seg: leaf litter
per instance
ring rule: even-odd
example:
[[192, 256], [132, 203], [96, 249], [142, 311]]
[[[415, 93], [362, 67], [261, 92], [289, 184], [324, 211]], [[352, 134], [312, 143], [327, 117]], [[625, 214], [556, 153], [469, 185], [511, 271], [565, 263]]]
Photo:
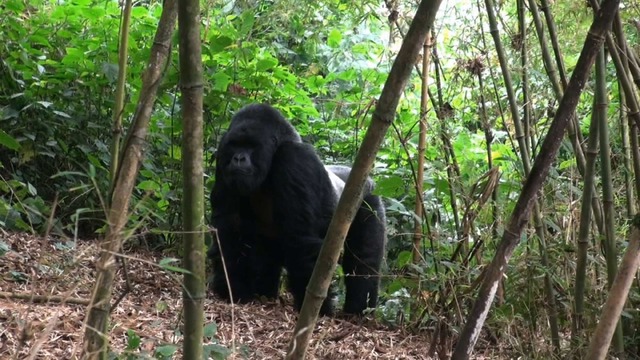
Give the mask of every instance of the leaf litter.
[[[45, 238], [25, 233], [8, 233], [0, 230], [0, 241], [8, 245], [9, 251], [0, 256], [0, 359], [80, 359], [81, 355], [85, 313], [95, 277], [95, 260], [98, 254], [98, 242], [94, 240], [71, 243], [63, 239]], [[172, 358], [179, 358], [181, 352], [183, 320], [181, 314], [181, 274], [165, 270], [158, 265], [165, 257], [161, 253], [138, 249], [125, 251], [127, 272], [132, 289], [110, 314], [110, 348], [116, 354], [131, 355], [135, 358], [153, 359], [159, 348], [173, 344], [177, 349]], [[276, 301], [233, 305], [217, 300], [210, 293], [205, 302], [205, 324], [209, 324], [205, 343], [231, 353], [226, 359], [275, 359], [284, 357], [297, 319], [290, 296], [285, 295]], [[413, 334], [401, 329], [392, 329], [369, 318], [323, 317], [319, 319], [309, 349], [307, 359], [430, 359], [426, 354], [430, 342], [426, 334]], [[124, 272], [120, 265], [116, 275], [113, 298], [118, 298], [126, 288]]]

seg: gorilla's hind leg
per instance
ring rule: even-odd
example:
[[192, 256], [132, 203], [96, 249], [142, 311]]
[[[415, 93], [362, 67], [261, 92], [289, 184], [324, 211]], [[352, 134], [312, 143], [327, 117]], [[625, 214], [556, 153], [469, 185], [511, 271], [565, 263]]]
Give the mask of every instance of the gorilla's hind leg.
[[343, 259], [343, 268], [345, 275], [346, 295], [344, 309], [345, 313], [361, 315], [366, 308], [373, 308], [377, 305], [380, 269], [384, 253], [386, 239], [385, 230], [385, 218], [384, 209], [380, 197], [373, 195], [369, 195], [364, 198], [363, 203], [359, 209], [348, 233], [345, 245], [345, 251]]

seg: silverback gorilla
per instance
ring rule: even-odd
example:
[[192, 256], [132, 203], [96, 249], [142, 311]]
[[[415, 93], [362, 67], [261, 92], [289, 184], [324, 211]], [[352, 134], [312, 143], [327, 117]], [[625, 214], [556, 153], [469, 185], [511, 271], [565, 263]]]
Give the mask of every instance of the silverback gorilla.
[[[282, 268], [286, 269], [289, 289], [293, 295], [296, 309], [301, 309], [305, 291], [339, 197], [351, 169], [345, 166], [324, 166], [311, 145], [303, 144], [298, 133], [277, 110], [268, 105], [253, 104], [245, 107], [235, 114], [227, 132], [222, 138], [217, 152], [216, 181], [211, 193], [212, 224], [217, 230], [219, 245], [214, 243], [208, 254], [213, 264], [212, 290], [217, 296], [238, 302], [246, 302], [261, 296], [273, 298], [278, 297]], [[345, 275], [346, 295], [344, 309], [345, 313], [360, 314], [367, 308], [376, 306], [379, 282], [379, 273], [385, 246], [385, 216], [381, 198], [372, 194], [374, 182], [369, 178], [365, 186], [365, 196], [346, 238], [342, 264]], [[335, 306], [335, 292], [331, 290], [321, 309], [322, 315], [333, 314]]]

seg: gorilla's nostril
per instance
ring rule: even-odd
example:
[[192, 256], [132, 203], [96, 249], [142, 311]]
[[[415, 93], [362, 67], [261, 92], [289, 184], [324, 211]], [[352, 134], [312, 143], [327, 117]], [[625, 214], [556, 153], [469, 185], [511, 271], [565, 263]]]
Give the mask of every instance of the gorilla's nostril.
[[248, 159], [246, 155], [247, 154], [235, 154], [233, 158], [233, 159], [236, 164], [242, 164], [246, 163]]

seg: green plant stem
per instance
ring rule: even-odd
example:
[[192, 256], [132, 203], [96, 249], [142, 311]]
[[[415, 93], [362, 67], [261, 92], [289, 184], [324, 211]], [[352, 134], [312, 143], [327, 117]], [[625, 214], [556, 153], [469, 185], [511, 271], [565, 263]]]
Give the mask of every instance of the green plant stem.
[[407, 83], [421, 48], [427, 36], [431, 31], [441, 0], [430, 1], [423, 0], [420, 4], [392, 67], [375, 108], [370, 125], [365, 135], [361, 146], [329, 227], [310, 280], [300, 314], [289, 345], [286, 359], [304, 359], [317, 319], [320, 307], [330, 285], [346, 234], [362, 198], [365, 181], [374, 162], [376, 154], [395, 116], [400, 97]]
[[[605, 256], [607, 267], [607, 276], [609, 288], [613, 283], [617, 270], [617, 251], [615, 237], [615, 225], [612, 176], [611, 171], [611, 153], [609, 137], [607, 110], [608, 108], [606, 76], [606, 63], [604, 51], [601, 49], [596, 60], [596, 102], [594, 110], [599, 126], [601, 173], [603, 192], [603, 205], [605, 225], [605, 236], [603, 240], [603, 249], [605, 249]], [[619, 322], [616, 328], [616, 333], [613, 340], [615, 349], [618, 354], [624, 353], [624, 344], [621, 323]]]
[[184, 267], [188, 272], [184, 274], [184, 283], [183, 300], [185, 325], [184, 329], [183, 360], [203, 360], [203, 338], [205, 286], [204, 237], [205, 224], [204, 219], [203, 143], [203, 71], [201, 51], [199, 0], [181, 0], [178, 4], [178, 11], [180, 62], [180, 85], [182, 96], [183, 135], [182, 142], [183, 190], [182, 208], [183, 212], [183, 227]]
[[122, 122], [124, 111], [124, 106], [127, 68], [129, 31], [131, 16], [132, 4], [132, 0], [126, 0], [122, 12], [122, 19], [120, 31], [118, 70], [118, 77], [116, 85], [113, 114], [113, 123], [112, 127], [113, 137], [111, 145], [111, 157], [109, 182], [110, 186], [107, 198], [108, 206], [111, 202], [111, 198], [115, 184], [115, 180], [119, 167], [121, 138], [123, 133]]
[[513, 251], [519, 242], [521, 233], [528, 222], [532, 208], [532, 204], [549, 172], [550, 167], [556, 156], [558, 150], [571, 117], [575, 110], [596, 56], [602, 46], [604, 36], [610, 27], [619, 5], [619, 0], [605, 0], [595, 20], [591, 26], [567, 88], [536, 159], [515, 206], [512, 216], [504, 232], [492, 262], [486, 269], [485, 276], [476, 300], [458, 340], [452, 358], [454, 360], [468, 359], [471, 354], [492, 304], [499, 282], [503, 275]]

